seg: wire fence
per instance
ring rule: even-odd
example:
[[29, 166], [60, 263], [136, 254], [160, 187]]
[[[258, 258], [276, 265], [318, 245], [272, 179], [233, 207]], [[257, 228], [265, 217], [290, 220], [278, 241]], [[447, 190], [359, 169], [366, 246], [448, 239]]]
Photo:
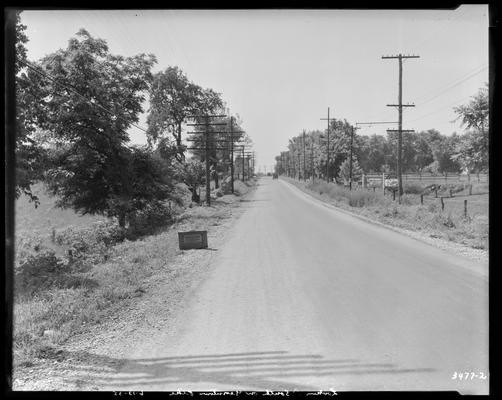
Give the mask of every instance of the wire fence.
[[[488, 174], [484, 173], [474, 174], [469, 175], [456, 173], [447, 173], [443, 174], [402, 174], [403, 183], [422, 183], [426, 185], [437, 183], [439, 184], [444, 183], [488, 183]], [[375, 182], [379, 180], [381, 185], [383, 174], [366, 174], [365, 177], [370, 181]]]

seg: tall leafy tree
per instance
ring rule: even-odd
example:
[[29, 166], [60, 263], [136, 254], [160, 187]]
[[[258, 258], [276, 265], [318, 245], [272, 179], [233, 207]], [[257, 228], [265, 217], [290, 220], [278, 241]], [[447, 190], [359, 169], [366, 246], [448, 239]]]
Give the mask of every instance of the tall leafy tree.
[[168, 198], [169, 186], [165, 180], [170, 174], [161, 173], [160, 162], [144, 149], [132, 149], [127, 146], [129, 139], [126, 130], [138, 120], [149, 84], [152, 80], [151, 68], [156, 61], [154, 56], [142, 54], [130, 57], [110, 54], [106, 41], [92, 36], [82, 28], [68, 43], [67, 47], [45, 57], [35, 65], [44, 75], [32, 70], [28, 70], [28, 77], [41, 93], [39, 112], [36, 116], [37, 125], [43, 130], [50, 133], [54, 146], [51, 155], [51, 166], [45, 176], [50, 192], [58, 197], [57, 204], [62, 207], [70, 207], [80, 213], [101, 214], [117, 217], [121, 225], [125, 226], [127, 217], [132, 220], [135, 212], [154, 199]]
[[429, 165], [434, 161], [434, 157], [428, 139], [426, 132], [419, 132], [415, 137], [414, 146], [416, 151], [414, 158], [414, 164], [418, 172], [421, 174], [425, 167]]
[[[239, 116], [234, 117], [233, 122], [233, 139], [230, 135], [231, 116], [221, 118], [212, 118], [211, 122], [226, 125], [221, 125], [209, 126], [208, 147], [209, 162], [212, 173], [212, 178], [215, 182], [215, 187], [219, 188], [219, 175], [224, 173], [229, 174], [231, 150], [230, 141], [235, 145], [238, 141], [243, 140], [249, 143], [249, 138], [244, 134], [237, 134], [236, 132], [242, 131], [242, 121]], [[201, 149], [205, 149], [205, 126], [196, 126], [193, 131], [198, 133], [192, 136], [193, 141], [192, 143], [194, 148]], [[205, 162], [205, 150], [193, 150], [193, 154], [200, 160]], [[200, 124], [204, 122], [204, 119], [199, 119]], [[238, 153], [234, 150], [234, 155]]]
[[[349, 182], [350, 178], [350, 158], [345, 159], [340, 166], [339, 175], [345, 182]], [[352, 181], [359, 181], [364, 171], [360, 166], [357, 157], [353, 156], [352, 165]]]
[[468, 131], [459, 141], [455, 159], [459, 161], [468, 172], [474, 171], [478, 172], [483, 171], [488, 169], [488, 162], [489, 142], [488, 138], [489, 130], [489, 110], [488, 87], [479, 89], [476, 95], [472, 97], [469, 103], [453, 108], [456, 114]]
[[205, 184], [205, 170], [204, 166], [202, 162], [196, 158], [191, 159], [187, 160], [183, 163], [177, 163], [175, 167], [177, 171], [177, 176], [178, 180], [186, 184], [192, 194], [191, 199], [193, 202], [200, 203], [200, 197], [198, 193], [199, 186]]
[[223, 107], [223, 102], [219, 94], [210, 89], [204, 89], [198, 85], [188, 80], [185, 74], [178, 67], [174, 66], [155, 74], [149, 93], [150, 101], [150, 106], [147, 118], [148, 128], [148, 140], [153, 143], [169, 134], [174, 137], [177, 150], [177, 159], [181, 161], [184, 157], [185, 148], [182, 143], [182, 131], [183, 125], [186, 121], [188, 116], [192, 115], [209, 114]]
[[462, 135], [461, 135], [455, 149], [455, 155], [452, 157], [460, 164], [462, 169], [468, 173], [473, 173], [486, 172], [488, 169], [488, 153], [485, 141], [482, 135], [475, 131], [469, 131]]
[[487, 131], [489, 126], [489, 109], [488, 88], [487, 84], [484, 88], [480, 88], [477, 94], [472, 97], [469, 103], [455, 107], [454, 108], [454, 112], [458, 115], [457, 119], [460, 119], [463, 125], [464, 125], [469, 129], [473, 129], [480, 132], [484, 135]]
[[382, 168], [385, 164], [387, 148], [387, 143], [385, 137], [380, 135], [373, 134], [368, 138], [367, 147], [368, 145], [367, 159], [363, 161], [360, 157], [359, 159], [365, 171], [370, 172], [381, 172]]
[[[352, 127], [346, 120], [334, 119], [330, 122], [329, 149], [329, 175], [331, 178], [335, 178], [339, 171], [340, 166], [350, 152], [350, 138]], [[321, 139], [321, 153], [324, 153], [323, 159], [324, 169], [324, 175], [326, 172], [327, 150], [328, 143], [327, 142], [327, 132], [326, 130]]]
[[32, 188], [33, 184], [42, 178], [42, 173], [45, 167], [45, 149], [40, 144], [36, 137], [37, 133], [36, 119], [36, 115], [39, 111], [39, 101], [41, 94], [36, 85], [32, 84], [26, 72], [27, 70], [26, 63], [28, 62], [25, 44], [29, 41], [25, 33], [26, 26], [21, 23], [20, 14], [16, 13], [16, 43], [15, 47], [16, 55], [15, 69], [16, 77], [16, 139], [15, 143], [16, 167], [16, 197], [18, 197], [23, 193], [29, 197], [37, 207], [38, 203], [38, 197], [33, 193]]

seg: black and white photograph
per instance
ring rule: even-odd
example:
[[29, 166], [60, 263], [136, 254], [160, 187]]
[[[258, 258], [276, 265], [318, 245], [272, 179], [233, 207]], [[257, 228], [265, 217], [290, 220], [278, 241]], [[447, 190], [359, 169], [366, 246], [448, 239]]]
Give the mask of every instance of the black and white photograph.
[[489, 216], [493, 73], [489, 4], [461, 4], [452, 8], [392, 9], [189, 9], [142, 9], [139, 2], [136, 9], [54, 8], [4, 8], [5, 44], [6, 246], [10, 373], [6, 377], [11, 392], [98, 392], [139, 397], [151, 392], [271, 395], [284, 396], [299, 392], [329, 396], [351, 392], [456, 392], [462, 395], [490, 395]]

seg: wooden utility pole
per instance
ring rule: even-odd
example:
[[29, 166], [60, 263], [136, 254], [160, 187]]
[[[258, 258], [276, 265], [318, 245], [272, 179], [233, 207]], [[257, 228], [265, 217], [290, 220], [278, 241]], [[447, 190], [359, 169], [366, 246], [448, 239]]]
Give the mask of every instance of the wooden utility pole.
[[389, 104], [386, 106], [394, 107], [398, 107], [398, 145], [397, 168], [398, 184], [399, 204], [401, 201], [401, 197], [403, 193], [402, 180], [402, 111], [403, 107], [414, 107], [414, 104], [402, 104], [402, 65], [403, 59], [414, 58], [419, 58], [419, 55], [405, 55], [400, 54], [393, 56], [382, 56], [382, 59], [399, 59], [399, 85], [398, 104]]
[[231, 189], [232, 195], [234, 192], [234, 141], [235, 137], [240, 137], [238, 136], [234, 136], [234, 134], [239, 134], [239, 135], [244, 133], [244, 131], [234, 131], [233, 122], [235, 117], [231, 116], [230, 123], [230, 144], [231, 158], [230, 156], [231, 162]]
[[306, 147], [305, 138], [305, 130], [303, 130], [303, 178], [305, 182], [306, 180], [306, 162], [305, 145]]
[[330, 121], [334, 120], [330, 118], [330, 109], [328, 106], [328, 113], [327, 118], [321, 118], [321, 120], [327, 120], [328, 125], [327, 128], [327, 147], [326, 154], [327, 158], [326, 165], [326, 182], [330, 182], [329, 170], [330, 152], [329, 146], [330, 142]]
[[244, 183], [245, 179], [244, 168], [245, 168], [244, 151], [244, 145], [242, 148], [242, 156], [241, 154], [242, 162], [242, 180]]
[[313, 182], [315, 178], [314, 175], [314, 152], [313, 154], [314, 146], [314, 138], [312, 133], [311, 148], [311, 174], [312, 180]]
[[300, 174], [301, 168], [300, 154], [300, 150], [297, 151], [298, 161], [298, 180], [302, 179], [301, 178]]
[[251, 162], [249, 161], [252, 161], [252, 165], [254, 170], [254, 152], [244, 152], [244, 147], [242, 151], [243, 163], [243, 169], [244, 167], [244, 163], [246, 160], [247, 168], [247, 175], [249, 180], [251, 176], [251, 171], [250, 173], [251, 167]]
[[351, 132], [350, 151], [349, 170], [349, 190], [352, 190], [352, 175], [353, 167], [352, 169], [353, 163], [353, 145], [354, 131], [357, 129], [359, 129], [359, 127], [356, 127], [352, 126], [351, 128]]
[[204, 117], [204, 123], [186, 124], [192, 126], [204, 126], [204, 132], [188, 132], [194, 134], [204, 134], [204, 149], [206, 169], [206, 203], [209, 207], [210, 203], [210, 176], [209, 153], [209, 133], [221, 133], [219, 132], [210, 132], [209, 129], [210, 125], [226, 125], [226, 123], [210, 123], [209, 120], [210, 117], [224, 118], [227, 115], [204, 115], [200, 116], [188, 116], [188, 118], [197, 118]]
[[353, 125], [351, 131], [350, 150], [349, 170], [349, 189], [351, 192], [352, 188], [352, 173], [353, 153], [353, 139], [354, 133], [354, 129]]
[[231, 116], [230, 125], [230, 132], [231, 138], [230, 142], [231, 146], [231, 153], [230, 157], [231, 163], [230, 169], [231, 167], [231, 192], [233, 195], [234, 191], [234, 171], [233, 152], [233, 146], [234, 148], [233, 139], [233, 116]]
[[204, 133], [205, 139], [205, 156], [206, 178], [206, 204], [210, 206], [210, 176], [209, 155], [208, 139], [209, 133], [209, 120], [208, 116], [205, 116], [205, 129]]

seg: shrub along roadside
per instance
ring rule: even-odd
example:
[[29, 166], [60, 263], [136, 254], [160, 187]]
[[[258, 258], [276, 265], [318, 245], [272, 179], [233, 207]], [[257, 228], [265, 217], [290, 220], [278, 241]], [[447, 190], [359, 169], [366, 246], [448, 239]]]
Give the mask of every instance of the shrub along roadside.
[[169, 231], [134, 241], [125, 239], [121, 242], [108, 241], [106, 246], [102, 238], [94, 242], [86, 239], [99, 237], [102, 230], [87, 230], [83, 240], [78, 240], [78, 229], [67, 229], [57, 237], [62, 238], [78, 251], [72, 259], [58, 257], [52, 249], [41, 245], [16, 266], [15, 282], [16, 286], [15, 291], [14, 355], [15, 365], [28, 366], [38, 358], [46, 358], [53, 348], [64, 343], [67, 339], [103, 321], [105, 317], [124, 306], [125, 302], [141, 295], [144, 291], [143, 283], [146, 278], [156, 271], [164, 267], [177, 252], [175, 238]]
[[284, 177], [280, 178], [286, 181], [324, 201], [331, 203], [336, 206], [365, 216], [371, 219], [377, 220], [385, 224], [413, 231], [421, 231], [432, 237], [441, 238], [468, 246], [477, 249], [488, 249], [488, 216], [483, 214], [475, 213], [466, 217], [459, 210], [455, 211], [441, 212], [441, 208], [433, 203], [422, 206], [420, 202], [420, 197], [412, 194], [404, 194], [401, 198], [401, 204], [380, 192], [361, 190], [350, 191], [343, 187], [320, 181], [306, 183]]
[[[40, 238], [25, 238], [25, 245], [20, 247], [18, 253], [25, 258], [36, 255], [42, 259], [41, 255], [46, 251], [50, 253], [47, 265], [52, 265], [54, 280], [47, 280], [33, 291], [25, 291], [24, 295], [17, 294], [14, 307], [14, 367], [30, 366], [39, 360], [54, 356], [57, 347], [64, 344], [69, 338], [88, 330], [94, 325], [103, 322], [111, 315], [115, 314], [148, 290], [148, 282], [153, 275], [168, 271], [175, 257], [179, 254], [177, 231], [189, 229], [194, 226], [202, 228], [211, 226], [227, 216], [229, 205], [220, 200], [210, 207], [195, 207], [184, 211], [172, 226], [157, 227], [157, 234], [131, 241], [126, 238], [121, 242], [117, 238], [117, 232], [112, 225], [107, 230], [102, 225], [89, 231], [83, 229], [84, 244], [79, 238], [78, 229], [74, 228], [58, 232], [54, 236], [60, 241], [79, 249], [78, 257], [73, 257], [73, 262], [55, 252]], [[88, 266], [84, 271], [78, 266], [83, 263]], [[61, 265], [61, 269], [54, 269], [54, 264]], [[100, 258], [95, 252], [101, 252]], [[102, 245], [105, 240], [108, 246]]]
[[[151, 272], [149, 268], [141, 268], [138, 264], [148, 259], [148, 254], [155, 254], [159, 247], [158, 243], [150, 249], [142, 239], [132, 242], [126, 238], [137, 238], [142, 233], [151, 232], [167, 225], [172, 220], [171, 213], [167, 219], [164, 210], [155, 210], [139, 216], [135, 229], [128, 232], [114, 223], [108, 221], [98, 222], [86, 227], [70, 227], [52, 232], [49, 238], [38, 235], [19, 235], [16, 241], [16, 258], [14, 268], [15, 317], [13, 346], [15, 365], [30, 365], [35, 358], [46, 357], [51, 347], [57, 345], [91, 325], [99, 322], [123, 301], [141, 295], [141, 280]], [[151, 225], [138, 231], [137, 227], [150, 221]], [[151, 219], [154, 213], [161, 214], [164, 218]]]

